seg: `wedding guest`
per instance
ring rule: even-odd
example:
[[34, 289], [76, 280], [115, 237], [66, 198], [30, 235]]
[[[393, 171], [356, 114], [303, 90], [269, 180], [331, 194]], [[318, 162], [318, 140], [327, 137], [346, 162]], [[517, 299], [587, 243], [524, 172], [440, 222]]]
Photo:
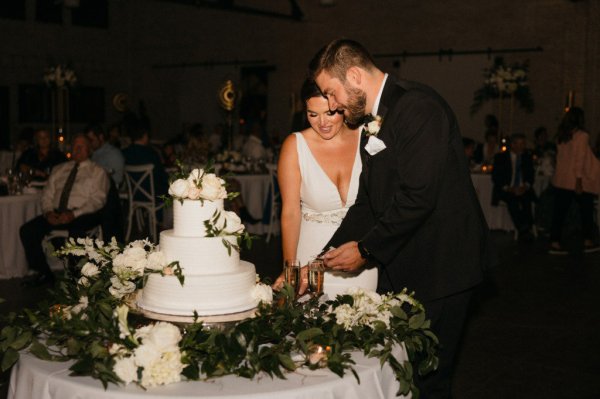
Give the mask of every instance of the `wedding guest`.
[[181, 161], [186, 165], [199, 167], [204, 165], [208, 161], [209, 155], [209, 144], [204, 136], [204, 132], [202, 124], [195, 124], [190, 128], [188, 140], [181, 157]]
[[37, 129], [34, 134], [34, 147], [27, 150], [23, 153], [17, 162], [17, 168], [24, 173], [32, 173], [35, 180], [46, 180], [52, 170], [55, 166], [64, 162], [67, 160], [66, 156], [60, 151], [52, 146], [50, 134], [48, 130], [44, 129]]
[[485, 142], [479, 145], [476, 150], [474, 154], [474, 159], [476, 163], [481, 164], [492, 164], [494, 160], [495, 155], [500, 152], [497, 134], [497, 131], [492, 129], [486, 132], [485, 137]]
[[261, 124], [257, 121], [252, 121], [249, 126], [249, 135], [244, 144], [242, 148], [242, 157], [253, 160], [265, 160], [270, 158], [270, 151], [265, 146], [263, 142], [263, 136], [264, 136]]
[[37, 273], [32, 278], [27, 280], [25, 284], [38, 285], [52, 282], [54, 278], [46, 259], [42, 247], [42, 240], [51, 230], [69, 230], [69, 237], [84, 237], [87, 231], [101, 223], [101, 212], [106, 200], [109, 184], [108, 176], [102, 167], [90, 160], [91, 148], [89, 141], [85, 135], [81, 134], [75, 136], [72, 141], [71, 160], [56, 166], [52, 171], [43, 192], [41, 201], [42, 215], [27, 222], [20, 228], [20, 237], [23, 245], [29, 268]]
[[600, 247], [594, 241], [597, 228], [593, 220], [593, 212], [594, 200], [600, 191], [600, 162], [594, 155], [589, 144], [589, 135], [584, 129], [584, 111], [577, 107], [572, 107], [564, 116], [558, 128], [558, 141], [555, 173], [552, 182], [555, 191], [554, 208], [550, 238], [551, 243], [549, 253], [556, 255], [563, 255], [568, 253], [561, 243], [563, 226], [568, 211], [573, 200], [579, 205], [584, 243], [584, 252], [589, 253], [599, 251]]
[[526, 144], [525, 134], [516, 133], [511, 136], [510, 151], [502, 152], [495, 156], [493, 165], [492, 178], [494, 185], [492, 195], [492, 205], [497, 206], [501, 200], [505, 202], [512, 220], [519, 233], [519, 240], [531, 240], [533, 220], [532, 205], [535, 195], [533, 191], [534, 173], [533, 160], [531, 154], [525, 150]]
[[[130, 123], [129, 132], [132, 142], [132, 144], [123, 150], [126, 165], [137, 165], [150, 164], [154, 165], [153, 172], [153, 179], [155, 192], [155, 196], [159, 197], [167, 194], [168, 188], [168, 176], [161, 161], [159, 154], [153, 148], [150, 144], [149, 132], [148, 129], [139, 123]], [[149, 191], [150, 187], [148, 183], [145, 189]]]
[[18, 161], [22, 154], [33, 147], [33, 145], [35, 130], [29, 126], [25, 128], [21, 129], [18, 135], [17, 140], [13, 148], [13, 159], [10, 167], [16, 167]]
[[124, 157], [121, 151], [105, 140], [105, 134], [101, 125], [90, 125], [83, 129], [90, 142], [93, 152], [91, 159], [104, 168], [113, 180], [117, 187], [120, 187], [123, 181], [123, 177], [125, 161]]
[[464, 137], [462, 140], [463, 142], [464, 152], [470, 167], [472, 167], [475, 163], [475, 159], [474, 159], [476, 143], [473, 139], [468, 138]]
[[556, 152], [556, 145], [550, 141], [549, 142], [547, 129], [543, 126], [539, 126], [541, 127], [536, 128], [534, 132], [535, 140], [535, 144], [534, 153], [539, 159], [547, 155], [555, 156], [554, 155]]
[[120, 124], [116, 123], [115, 123], [108, 128], [108, 134], [107, 141], [114, 147], [118, 149], [124, 148], [123, 147], [123, 143], [121, 142], [122, 138], [122, 129]]

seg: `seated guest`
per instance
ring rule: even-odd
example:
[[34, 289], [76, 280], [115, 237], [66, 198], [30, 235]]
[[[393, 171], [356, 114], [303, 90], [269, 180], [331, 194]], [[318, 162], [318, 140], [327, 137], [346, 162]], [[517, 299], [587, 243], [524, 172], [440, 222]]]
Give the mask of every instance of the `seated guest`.
[[101, 222], [104, 241], [108, 241], [114, 236], [118, 242], [123, 242], [123, 214], [119, 194], [119, 189], [123, 182], [123, 177], [125, 160], [121, 151], [106, 140], [103, 128], [99, 125], [89, 125], [84, 131], [90, 142], [93, 152], [91, 159], [99, 165], [103, 167], [107, 173], [111, 178], [110, 187], [107, 196], [106, 204], [103, 210], [102, 223]]
[[32, 173], [35, 180], [46, 180], [53, 167], [66, 161], [67, 159], [63, 153], [52, 146], [50, 134], [46, 129], [38, 129], [34, 135], [34, 148], [31, 148], [23, 153], [17, 162], [17, 168], [24, 173]]
[[262, 128], [259, 122], [254, 122], [250, 124], [249, 135], [247, 139], [242, 148], [242, 157], [254, 160], [265, 160], [270, 158], [270, 152], [265, 146], [263, 142], [263, 137]]
[[525, 151], [525, 136], [520, 133], [516, 133], [511, 136], [511, 146], [510, 151], [500, 153], [495, 156], [493, 165], [492, 178], [494, 184], [492, 196], [492, 205], [497, 206], [500, 201], [504, 201], [507, 205], [512, 221], [519, 232], [520, 238], [525, 239], [531, 238], [531, 228], [533, 223], [532, 208], [532, 202], [535, 197], [532, 189], [534, 178], [534, 170], [532, 157], [530, 153]]
[[[153, 174], [153, 178], [155, 193], [156, 197], [167, 194], [168, 188], [168, 176], [163, 166], [159, 155], [150, 144], [149, 134], [148, 129], [139, 123], [130, 125], [129, 132], [131, 138], [132, 144], [123, 150], [126, 165], [135, 165], [154, 164]], [[150, 187], [148, 186], [144, 188], [149, 191]]]
[[89, 125], [84, 131], [90, 142], [93, 152], [91, 159], [99, 165], [103, 167], [107, 173], [111, 176], [117, 187], [120, 187], [123, 181], [123, 177], [125, 160], [120, 150], [105, 140], [105, 134], [101, 125]]
[[72, 143], [72, 156], [71, 161], [60, 164], [52, 170], [42, 194], [42, 208], [43, 214], [25, 223], [20, 229], [20, 236], [25, 252], [29, 268], [38, 272], [28, 283], [41, 284], [53, 281], [53, 275], [46, 260], [42, 247], [42, 240], [51, 230], [68, 230], [71, 237], [83, 237], [88, 230], [100, 224], [101, 220], [101, 211], [105, 203], [109, 185], [109, 179], [106, 173], [101, 167], [90, 160], [91, 150], [89, 141], [85, 135], [76, 135]]
[[492, 164], [494, 160], [495, 155], [499, 152], [499, 145], [497, 135], [497, 131], [492, 129], [486, 132], [485, 137], [485, 143], [479, 145], [476, 149], [474, 155], [474, 161], [479, 164]]
[[474, 166], [475, 162], [474, 157], [476, 144], [474, 140], [466, 137], [462, 139], [463, 141], [464, 152], [468, 162], [470, 169]]
[[191, 127], [188, 140], [182, 154], [181, 160], [184, 165], [200, 167], [207, 163], [209, 156], [209, 143], [205, 138], [202, 124], [196, 124]]

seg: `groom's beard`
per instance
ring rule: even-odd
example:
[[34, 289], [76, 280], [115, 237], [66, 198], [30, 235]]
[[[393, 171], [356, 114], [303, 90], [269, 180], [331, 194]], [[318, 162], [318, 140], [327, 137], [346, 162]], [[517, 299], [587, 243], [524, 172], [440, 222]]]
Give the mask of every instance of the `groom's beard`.
[[359, 125], [362, 121], [365, 115], [366, 103], [366, 93], [360, 89], [352, 87], [346, 81], [344, 84], [344, 89], [348, 97], [347, 102], [344, 107], [345, 111], [345, 116], [346, 120], [349, 125]]

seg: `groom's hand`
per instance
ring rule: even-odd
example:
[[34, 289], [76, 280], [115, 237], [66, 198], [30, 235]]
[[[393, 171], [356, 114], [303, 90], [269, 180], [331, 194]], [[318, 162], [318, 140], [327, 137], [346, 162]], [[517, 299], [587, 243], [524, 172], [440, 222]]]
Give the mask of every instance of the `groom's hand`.
[[357, 241], [351, 241], [342, 245], [335, 249], [328, 251], [323, 257], [325, 264], [325, 266], [333, 270], [347, 272], [355, 272], [365, 265], [365, 259], [363, 259], [358, 249]]

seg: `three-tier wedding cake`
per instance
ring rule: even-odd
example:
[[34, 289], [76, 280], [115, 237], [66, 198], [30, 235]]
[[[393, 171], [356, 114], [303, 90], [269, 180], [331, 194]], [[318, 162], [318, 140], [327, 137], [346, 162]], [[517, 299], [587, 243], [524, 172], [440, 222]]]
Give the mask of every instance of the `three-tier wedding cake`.
[[152, 312], [169, 315], [191, 316], [195, 313], [201, 316], [219, 315], [242, 312], [256, 307], [258, 301], [254, 292], [256, 284], [256, 272], [253, 264], [245, 261], [241, 261], [239, 255], [238, 239], [245, 229], [236, 213], [223, 210], [223, 200], [227, 195], [223, 180], [210, 173], [195, 169], [188, 178], [175, 180], [170, 186], [169, 193], [173, 198], [174, 228], [160, 233], [160, 249], [168, 262], [178, 261], [185, 279], [183, 287], [175, 275], [163, 275], [155, 274], [149, 276], [138, 303], [141, 308]]

